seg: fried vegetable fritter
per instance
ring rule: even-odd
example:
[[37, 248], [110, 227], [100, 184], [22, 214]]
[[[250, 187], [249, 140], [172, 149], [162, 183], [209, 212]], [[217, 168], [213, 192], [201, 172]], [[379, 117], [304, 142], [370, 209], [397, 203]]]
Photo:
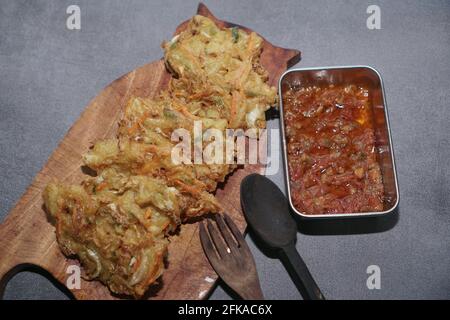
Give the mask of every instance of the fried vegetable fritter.
[[[77, 257], [83, 266], [87, 278], [101, 280], [112, 292], [141, 297], [150, 284], [157, 280], [163, 271], [168, 242], [167, 238], [183, 221], [209, 213], [221, 212], [222, 208], [212, 193], [216, 190], [217, 184], [224, 181], [227, 175], [236, 168], [236, 164], [174, 163], [171, 154], [176, 143], [170, 139], [174, 130], [182, 128], [193, 135], [195, 121], [200, 121], [203, 131], [213, 128], [224, 132], [226, 128], [265, 128], [264, 112], [275, 103], [277, 98], [275, 89], [267, 84], [267, 73], [259, 63], [263, 40], [253, 32], [249, 34], [237, 28], [220, 29], [210, 19], [200, 16], [193, 16], [186, 29], [170, 41], [163, 44], [166, 65], [173, 75], [168, 89], [153, 99], [134, 97], [126, 105], [116, 138], [97, 141], [83, 157], [84, 164], [96, 172], [96, 176], [87, 178], [78, 186], [67, 186], [57, 182], [48, 184], [43, 195], [46, 208], [55, 219], [57, 240], [64, 254]], [[202, 147], [208, 146], [209, 142], [202, 141]]]
[[187, 30], [176, 36], [170, 41], [163, 44], [166, 66], [174, 73], [175, 77], [171, 79], [170, 88], [173, 97], [180, 100], [193, 115], [206, 116], [228, 119], [228, 128], [265, 128], [264, 112], [276, 103], [276, 89], [267, 85], [268, 73], [260, 64], [259, 59], [262, 49], [263, 39], [253, 32], [249, 34], [238, 28], [221, 29], [208, 18], [198, 15], [190, 20]]
[[164, 266], [163, 259], [167, 249], [167, 241], [163, 235], [164, 230], [171, 224], [171, 219], [149, 208], [145, 210], [135, 204], [136, 193], [132, 191], [127, 191], [112, 202], [104, 203], [100, 197], [89, 195], [82, 186], [66, 186], [55, 184], [50, 184], [45, 188], [44, 199], [49, 212], [56, 218], [56, 232], [58, 242], [64, 254], [69, 256], [76, 255], [82, 263], [88, 280], [96, 278], [108, 285], [112, 292], [141, 296], [146, 291], [147, 287], [161, 275]]

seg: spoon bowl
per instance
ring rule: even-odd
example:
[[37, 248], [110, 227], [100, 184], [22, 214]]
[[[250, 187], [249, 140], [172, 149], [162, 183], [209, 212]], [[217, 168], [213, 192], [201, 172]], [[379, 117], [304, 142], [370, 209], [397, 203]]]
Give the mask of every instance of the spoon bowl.
[[241, 186], [241, 202], [246, 218], [254, 231], [266, 244], [273, 248], [280, 248], [296, 242], [296, 238], [297, 230], [295, 221], [290, 213], [289, 204], [286, 198], [279, 188], [270, 180], [263, 176], [258, 174], [252, 174], [243, 179]]

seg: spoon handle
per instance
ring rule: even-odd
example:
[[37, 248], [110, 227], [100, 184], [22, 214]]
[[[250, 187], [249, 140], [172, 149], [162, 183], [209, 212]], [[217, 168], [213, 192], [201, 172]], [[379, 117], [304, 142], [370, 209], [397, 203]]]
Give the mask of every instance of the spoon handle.
[[304, 295], [305, 300], [325, 300], [325, 298], [321, 292], [315, 281], [309, 271], [305, 263], [301, 257], [296, 249], [294, 244], [282, 248], [282, 258], [286, 264], [288, 269], [291, 269], [291, 276], [293, 280], [296, 285]]

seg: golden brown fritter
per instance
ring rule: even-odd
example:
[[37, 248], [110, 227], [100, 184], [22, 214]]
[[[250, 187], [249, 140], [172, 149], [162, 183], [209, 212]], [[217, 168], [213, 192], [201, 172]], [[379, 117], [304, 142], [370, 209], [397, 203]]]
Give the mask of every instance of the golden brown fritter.
[[[276, 90], [267, 84], [267, 73], [258, 62], [263, 40], [254, 33], [249, 34], [237, 28], [220, 29], [210, 19], [200, 16], [194, 16], [189, 23], [187, 29], [169, 42], [163, 44], [166, 65], [173, 74], [168, 90], [151, 99], [135, 97], [131, 99], [125, 108], [116, 138], [97, 141], [83, 157], [85, 164], [97, 173], [95, 177], [86, 178], [80, 186], [66, 186], [59, 183], [52, 183], [47, 186], [43, 195], [46, 208], [55, 219], [57, 240], [64, 254], [77, 257], [81, 262], [89, 279], [97, 279], [107, 285], [112, 292], [140, 297], [146, 290], [163, 272], [168, 236], [185, 220], [211, 212], [221, 212], [221, 207], [212, 193], [228, 174], [236, 168], [236, 164], [216, 163], [194, 164], [193, 156], [189, 155], [189, 163], [175, 163], [172, 158], [172, 152], [176, 144], [171, 138], [175, 130], [183, 128], [194, 137], [194, 126], [196, 122], [201, 124], [203, 134], [208, 129], [217, 129], [224, 133], [226, 128], [265, 128], [264, 111], [276, 102]], [[199, 141], [202, 148], [208, 147], [211, 141]], [[189, 142], [193, 150], [198, 147], [194, 140]]]
[[161, 275], [164, 266], [163, 259], [167, 249], [167, 241], [163, 235], [163, 230], [167, 228], [172, 221], [168, 217], [152, 211], [150, 206], [146, 211], [135, 204], [136, 193], [132, 191], [127, 191], [110, 202], [104, 202], [101, 198], [89, 195], [82, 186], [66, 186], [55, 184], [49, 184], [44, 193], [44, 199], [49, 212], [56, 218], [56, 233], [58, 242], [64, 254], [69, 256], [76, 255], [81, 261], [88, 279], [93, 279], [97, 278], [108, 286], [113, 292], [139, 296], [145, 292], [148, 286]]
[[263, 39], [253, 32], [249, 34], [238, 28], [221, 29], [208, 18], [197, 15], [191, 19], [186, 30], [169, 41], [163, 44], [166, 65], [175, 75], [170, 84], [170, 91], [173, 97], [179, 98], [189, 111], [194, 115], [215, 117], [227, 119], [228, 128], [265, 128], [264, 112], [276, 103], [276, 89], [267, 84], [268, 74], [260, 64], [259, 59], [262, 49]]

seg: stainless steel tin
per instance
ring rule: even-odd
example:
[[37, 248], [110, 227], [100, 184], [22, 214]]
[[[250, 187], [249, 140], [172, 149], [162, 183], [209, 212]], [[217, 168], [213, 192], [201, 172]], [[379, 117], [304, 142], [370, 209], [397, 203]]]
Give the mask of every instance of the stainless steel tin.
[[[393, 149], [389, 123], [387, 107], [382, 79], [378, 71], [371, 67], [367, 66], [338, 66], [334, 67], [304, 68], [299, 68], [288, 70], [281, 76], [279, 81], [280, 113], [280, 120], [283, 150], [284, 164], [288, 197], [292, 209], [299, 215], [306, 218], [334, 218], [375, 216], [386, 215], [393, 212], [397, 208], [399, 201], [399, 194]], [[377, 156], [381, 169], [384, 188], [385, 192], [384, 211], [376, 212], [324, 214], [306, 214], [297, 210], [293, 205], [290, 188], [290, 180], [288, 166], [285, 129], [283, 107], [283, 94], [287, 89], [291, 88], [307, 86], [326, 86], [330, 84], [341, 85], [353, 84], [366, 87], [369, 91], [370, 102], [373, 111], [376, 146], [378, 151]]]

